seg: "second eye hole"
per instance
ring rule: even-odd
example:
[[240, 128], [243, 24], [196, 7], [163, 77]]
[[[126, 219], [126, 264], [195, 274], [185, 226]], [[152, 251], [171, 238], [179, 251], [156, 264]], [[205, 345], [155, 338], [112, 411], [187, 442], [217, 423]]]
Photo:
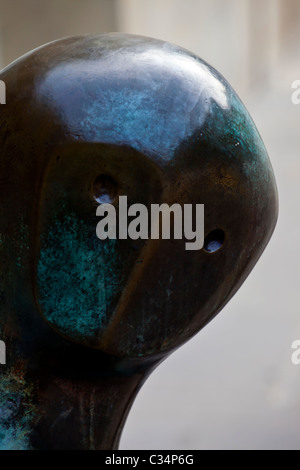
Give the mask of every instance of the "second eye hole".
[[221, 229], [215, 229], [206, 236], [204, 242], [204, 250], [209, 253], [213, 253], [217, 251], [223, 246], [225, 239], [225, 234], [223, 230]]

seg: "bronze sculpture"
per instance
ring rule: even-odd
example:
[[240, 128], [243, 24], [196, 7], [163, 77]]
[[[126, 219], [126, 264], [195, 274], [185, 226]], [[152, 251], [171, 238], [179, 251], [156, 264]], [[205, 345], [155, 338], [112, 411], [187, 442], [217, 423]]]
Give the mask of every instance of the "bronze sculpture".
[[[160, 362], [208, 323], [226, 304], [244, 281], [263, 251], [275, 227], [278, 209], [276, 186], [268, 156], [254, 124], [237, 96], [221, 75], [193, 54], [177, 46], [153, 39], [130, 35], [111, 34], [68, 38], [50, 43], [23, 56], [0, 73], [0, 78], [7, 86], [6, 104], [0, 107], [1, 171], [1, 224], [0, 228], [1, 292], [0, 337], [6, 344], [7, 364], [0, 366], [0, 449], [116, 449], [130, 407], [142, 383]], [[99, 240], [96, 236], [96, 208], [107, 201], [117, 206], [119, 195], [126, 195], [130, 204], [205, 204], [205, 238], [203, 250], [186, 251], [184, 240], [171, 239]]]

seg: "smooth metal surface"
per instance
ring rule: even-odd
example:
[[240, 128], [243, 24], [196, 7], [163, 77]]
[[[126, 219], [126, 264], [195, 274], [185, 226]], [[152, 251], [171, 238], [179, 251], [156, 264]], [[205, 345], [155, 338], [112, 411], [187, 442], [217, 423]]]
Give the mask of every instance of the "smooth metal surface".
[[[274, 229], [277, 217], [277, 193], [272, 169], [262, 141], [245, 108], [229, 85], [215, 70], [188, 51], [162, 41], [130, 35], [111, 34], [68, 38], [53, 42], [27, 54], [2, 71], [0, 77], [6, 84], [7, 98], [0, 115], [1, 171], [0, 235], [1, 289], [0, 336], [7, 348], [7, 366], [1, 366], [0, 392], [0, 447], [30, 449], [103, 449], [116, 447], [128, 412], [138, 390], [147, 376], [160, 361], [205, 326], [226, 304], [244, 281], [263, 251]], [[117, 207], [117, 195], [126, 195], [129, 203], [204, 204], [206, 246], [200, 251], [186, 251], [184, 240], [99, 240], [95, 235], [97, 201], [103, 180], [107, 182], [107, 195]]]

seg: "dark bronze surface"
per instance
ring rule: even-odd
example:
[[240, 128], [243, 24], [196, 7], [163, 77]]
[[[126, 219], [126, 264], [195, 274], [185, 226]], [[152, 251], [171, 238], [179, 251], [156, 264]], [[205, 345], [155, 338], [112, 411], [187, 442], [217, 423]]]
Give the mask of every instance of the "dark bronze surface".
[[[117, 447], [122, 427], [139, 387], [157, 364], [201, 329], [224, 307], [246, 278], [262, 253], [273, 231], [277, 217], [277, 193], [272, 169], [262, 141], [248, 113], [232, 89], [220, 74], [193, 54], [177, 46], [152, 39], [128, 35], [111, 34], [68, 38], [45, 45], [23, 56], [0, 73], [7, 89], [6, 105], [0, 106], [1, 178], [0, 229], [1, 295], [0, 338], [7, 343], [7, 366], [1, 366], [0, 393], [0, 449], [105, 449]], [[99, 203], [112, 201], [117, 208], [119, 195], [126, 195], [129, 203], [204, 204], [205, 210], [205, 246], [200, 251], [186, 251], [184, 240], [99, 240], [96, 236], [96, 209]]]

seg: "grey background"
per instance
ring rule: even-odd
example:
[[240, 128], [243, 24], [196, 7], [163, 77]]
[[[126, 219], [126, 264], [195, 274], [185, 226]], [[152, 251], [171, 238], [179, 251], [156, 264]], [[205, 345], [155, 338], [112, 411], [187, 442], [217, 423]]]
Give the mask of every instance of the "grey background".
[[121, 441], [121, 449], [300, 449], [300, 367], [291, 364], [292, 342], [300, 337], [299, 288], [300, 223], [299, 218], [300, 188], [299, 135], [300, 107], [291, 103], [292, 82], [300, 78], [300, 0], [115, 0], [0, 0], [0, 67], [4, 66], [25, 52], [44, 43], [67, 35], [121, 31], [152, 36], [179, 44], [195, 52], [221, 72], [236, 90], [251, 113], [267, 147], [275, 171], [280, 197], [280, 218], [273, 238], [255, 269], [239, 291], [218, 317], [193, 339], [167, 359], [151, 376], [141, 390], [129, 416]]

